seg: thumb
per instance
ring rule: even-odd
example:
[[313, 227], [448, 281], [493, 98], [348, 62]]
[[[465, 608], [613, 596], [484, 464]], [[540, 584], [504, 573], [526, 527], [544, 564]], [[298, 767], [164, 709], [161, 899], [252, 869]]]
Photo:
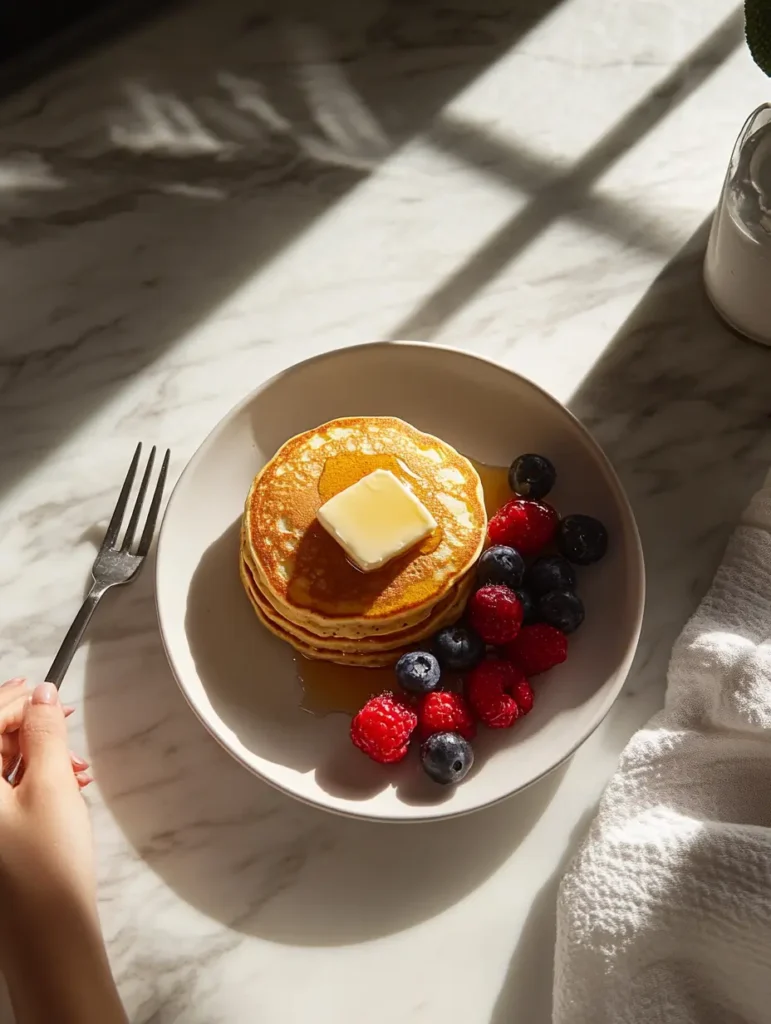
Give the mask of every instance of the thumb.
[[68, 779], [72, 774], [64, 714], [55, 685], [43, 682], [34, 690], [22, 722], [19, 734], [20, 751], [24, 761], [25, 777], [38, 778], [54, 783], [61, 773]]

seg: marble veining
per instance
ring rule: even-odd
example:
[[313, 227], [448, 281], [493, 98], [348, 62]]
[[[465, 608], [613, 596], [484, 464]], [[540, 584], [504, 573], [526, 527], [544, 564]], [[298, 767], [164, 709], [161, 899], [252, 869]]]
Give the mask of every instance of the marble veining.
[[[291, 1024], [317, 1020], [432, 1023], [452, 1014], [475, 1024], [549, 1020], [555, 885], [626, 739], [663, 701], [664, 673], [672, 640], [705, 588], [738, 512], [770, 463], [768, 385], [771, 353], [737, 339], [718, 322], [703, 295], [699, 273], [708, 225], [735, 134], [769, 89], [744, 50], [739, 9], [727, 0], [688, 5], [598, 0], [400, 2], [264, 3], [228, 0], [179, 5], [0, 102], [0, 467], [0, 667], [5, 674], [43, 673], [79, 602], [93, 552], [132, 447], [140, 439], [172, 447], [175, 475], [221, 414], [267, 376], [309, 354], [362, 341], [410, 336], [488, 355], [538, 381], [582, 417], [613, 459], [634, 504], [647, 554], [650, 599], [639, 655], [620, 701], [569, 766], [505, 805], [462, 821], [402, 828], [338, 820], [289, 801], [238, 768], [196, 722], [169, 674], [155, 623], [151, 573], [106, 604], [66, 681], [76, 747], [89, 753], [97, 782], [89, 792], [99, 856], [101, 912], [115, 969], [133, 1024]], [[425, 965], [441, 952], [445, 974], [465, 979], [448, 989], [433, 983]]]

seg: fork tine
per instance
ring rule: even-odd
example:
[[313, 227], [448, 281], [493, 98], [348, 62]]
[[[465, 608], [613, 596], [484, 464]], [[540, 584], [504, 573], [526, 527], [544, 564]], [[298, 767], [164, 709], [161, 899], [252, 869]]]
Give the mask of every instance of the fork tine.
[[145, 472], [143, 476], [125, 536], [123, 542], [121, 550], [125, 552], [130, 550], [135, 534], [153, 467], [156, 453], [156, 446], [152, 447]]
[[170, 450], [167, 449], [164, 458], [144, 529], [140, 541], [137, 553], [140, 557], [146, 556], [151, 545], [160, 508], [170, 459]]
[[140, 442], [136, 449], [111, 519], [104, 537], [101, 550], [107, 550], [113, 547], [117, 538], [120, 529], [140, 458], [142, 447]]

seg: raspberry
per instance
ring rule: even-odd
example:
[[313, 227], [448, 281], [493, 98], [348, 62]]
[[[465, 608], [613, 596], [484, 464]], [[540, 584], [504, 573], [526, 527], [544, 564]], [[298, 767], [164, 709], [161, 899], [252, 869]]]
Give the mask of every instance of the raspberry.
[[465, 699], [461, 694], [445, 691], [438, 691], [426, 695], [423, 699], [418, 711], [419, 728], [421, 739], [425, 739], [432, 734], [440, 732], [449, 732], [458, 733], [467, 740], [473, 739], [476, 731], [475, 723]]
[[513, 499], [502, 506], [489, 521], [488, 534], [491, 542], [496, 545], [507, 545], [515, 548], [523, 555], [535, 555], [553, 540], [559, 524], [559, 518], [555, 509], [547, 503], [529, 500]]
[[496, 645], [508, 643], [514, 639], [520, 630], [524, 613], [522, 605], [512, 590], [503, 585], [489, 585], [481, 588], [472, 596], [468, 604], [468, 609], [471, 625], [486, 643]]
[[550, 625], [540, 623], [535, 625], [523, 626], [516, 638], [504, 648], [506, 657], [522, 671], [528, 678], [547, 671], [566, 660], [568, 649], [568, 639], [561, 631]]
[[467, 694], [470, 705], [482, 723], [491, 728], [507, 728], [513, 725], [520, 713], [517, 702], [505, 691], [522, 680], [520, 674], [510, 663], [496, 660], [489, 660], [482, 663], [470, 672], [467, 678]]
[[517, 704], [521, 716], [523, 716], [529, 713], [533, 706], [534, 700], [534, 693], [532, 687], [526, 679], [523, 678], [515, 684], [512, 690], [512, 694]]
[[369, 700], [353, 719], [351, 726], [351, 738], [354, 744], [372, 759], [383, 764], [395, 763], [402, 760], [407, 754], [410, 737], [417, 725], [417, 716], [411, 709], [388, 693], [384, 693]]

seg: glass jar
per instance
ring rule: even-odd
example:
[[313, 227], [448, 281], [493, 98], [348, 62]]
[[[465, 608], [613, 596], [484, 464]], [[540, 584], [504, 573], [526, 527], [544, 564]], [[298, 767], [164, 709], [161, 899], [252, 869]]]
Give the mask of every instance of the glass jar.
[[704, 279], [707, 293], [718, 313], [729, 325], [752, 340], [771, 345], [771, 104], [764, 104], [751, 115], [744, 126], [735, 145], [711, 228], [704, 264]]

